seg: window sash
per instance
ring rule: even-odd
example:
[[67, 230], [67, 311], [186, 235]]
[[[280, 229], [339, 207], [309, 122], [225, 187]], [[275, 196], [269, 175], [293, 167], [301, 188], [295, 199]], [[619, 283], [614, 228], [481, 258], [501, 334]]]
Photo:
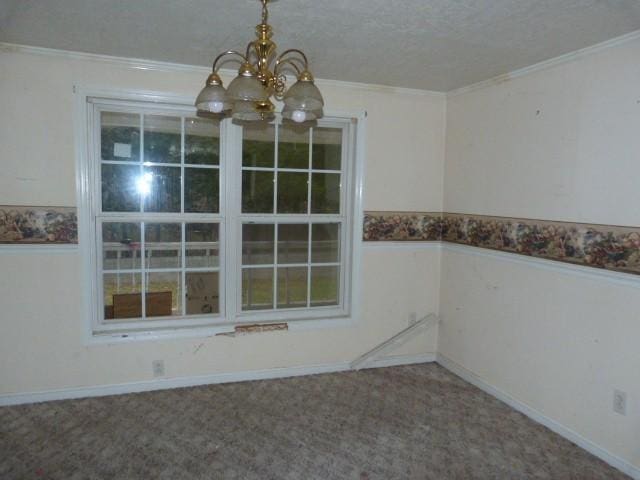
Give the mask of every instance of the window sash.
[[[318, 120], [318, 126], [325, 128], [338, 128], [342, 129], [341, 152], [341, 171], [331, 170], [278, 168], [278, 148], [274, 153], [274, 167], [242, 167], [243, 127], [231, 124], [233, 133], [227, 145], [231, 151], [227, 158], [239, 159], [235, 167], [228, 170], [228, 184], [234, 186], [227, 190], [229, 196], [227, 200], [229, 207], [227, 221], [235, 246], [234, 252], [229, 252], [234, 260], [228, 263], [233, 266], [233, 271], [227, 271], [228, 282], [234, 284], [234, 289], [228, 289], [226, 306], [229, 317], [235, 319], [235, 323], [252, 322], [284, 321], [346, 317], [350, 313], [352, 246], [353, 222], [352, 218], [354, 186], [353, 181], [355, 132], [353, 123], [349, 119], [335, 118]], [[338, 298], [338, 304], [334, 306], [320, 306], [293, 308], [277, 308], [277, 273], [273, 267], [273, 308], [261, 310], [242, 310], [242, 260], [242, 226], [246, 223], [271, 224], [300, 223], [340, 223], [340, 268]], [[278, 171], [298, 171], [302, 173], [313, 171], [324, 173], [341, 173], [340, 212], [336, 214], [311, 214], [309, 205], [306, 213], [242, 213], [242, 172], [246, 170], [274, 172], [276, 181]], [[274, 146], [279, 141], [279, 128], [275, 129]], [[277, 188], [274, 188], [274, 212], [277, 207]], [[308, 269], [307, 289], [311, 288]], [[274, 238], [275, 247], [277, 251], [277, 238]], [[311, 140], [309, 146], [310, 152], [313, 145]]]
[[[224, 223], [217, 220], [198, 218], [187, 220], [182, 216], [178, 215], [169, 216], [164, 214], [160, 223], [156, 219], [150, 220], [142, 214], [102, 217], [96, 217], [96, 264], [98, 293], [97, 298], [97, 315], [101, 328], [107, 331], [122, 329], [123, 324], [131, 329], [142, 328], [153, 328], [174, 325], [178, 327], [196, 326], [217, 323], [224, 317], [225, 301], [225, 292], [224, 275], [225, 267], [224, 248], [225, 244]], [[141, 223], [140, 256], [140, 267], [128, 269], [109, 269], [104, 267], [104, 246], [102, 231], [104, 223]], [[104, 298], [104, 274], [139, 274], [141, 278], [141, 317], [132, 318], [108, 319], [104, 318], [105, 307]], [[180, 267], [155, 268], [147, 266], [147, 252], [151, 251], [147, 246], [145, 240], [145, 230], [146, 224], [173, 223], [181, 225], [181, 240], [179, 244], [180, 251], [179, 255]], [[146, 317], [146, 293], [153, 293], [147, 291], [146, 279], [147, 275], [158, 273], [180, 273], [180, 315]], [[187, 267], [187, 250], [193, 242], [186, 242], [186, 225], [191, 223], [204, 223], [218, 225], [218, 241], [207, 243], [218, 244], [218, 267]], [[190, 273], [210, 273], [218, 273], [218, 312], [205, 314], [186, 314], [186, 276]]]

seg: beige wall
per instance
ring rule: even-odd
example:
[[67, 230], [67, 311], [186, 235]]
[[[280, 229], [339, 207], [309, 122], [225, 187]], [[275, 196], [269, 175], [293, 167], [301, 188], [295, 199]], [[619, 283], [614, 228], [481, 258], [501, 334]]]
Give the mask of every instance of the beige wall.
[[[362, 270], [355, 273], [362, 278], [361, 320], [353, 327], [252, 335], [236, 338], [203, 338], [141, 342], [108, 346], [83, 346], [83, 332], [81, 264], [78, 251], [52, 254], [29, 251], [16, 253], [15, 248], [0, 255], [0, 394], [18, 393], [149, 380], [152, 376], [151, 361], [164, 358], [168, 378], [350, 361], [406, 326], [411, 311], [421, 316], [438, 310], [439, 258], [438, 249], [363, 249]], [[3, 50], [0, 54], [0, 157], [2, 168], [0, 179], [0, 204], [49, 205], [76, 205], [75, 184], [73, 109], [73, 85], [119, 89], [147, 90], [195, 96], [207, 76], [201, 72], [170, 72], [142, 70], [116, 64]], [[442, 208], [445, 96], [373, 87], [320, 82], [329, 109], [367, 109], [364, 208], [369, 209], [417, 210]], [[412, 355], [435, 352], [437, 329], [432, 329], [392, 353]]]
[[[82, 344], [80, 260], [76, 252], [0, 254], [0, 394], [150, 380], [152, 359], [163, 358], [170, 377], [349, 361], [405, 326], [410, 313], [442, 312], [438, 351], [493, 385], [640, 469], [640, 385], [638, 381], [640, 324], [640, 284], [619, 284], [605, 278], [483, 255], [475, 249], [447, 250], [366, 246], [363, 250], [361, 320], [354, 328], [262, 334], [236, 338], [202, 338], [89, 347]], [[448, 211], [640, 226], [640, 189], [636, 188], [640, 172], [640, 97], [638, 93], [640, 42], [635, 41], [562, 65], [460, 95], [442, 97], [388, 89], [328, 83], [322, 87], [330, 108], [368, 110], [364, 206], [368, 210]], [[4, 51], [0, 56], [0, 162], [0, 204], [75, 205], [72, 100], [72, 85], [154, 90], [192, 96], [200, 87], [204, 74], [136, 70], [116, 65]], [[436, 330], [431, 330], [394, 353], [418, 354], [436, 351]], [[611, 412], [613, 388], [628, 392], [628, 414], [624, 418]], [[446, 163], [444, 159], [445, 108], [447, 112]]]
[[[438, 351], [496, 387], [640, 469], [640, 347], [640, 279], [626, 287], [602, 276], [586, 277], [567, 270], [550, 269], [485, 254], [480, 249], [445, 250], [442, 258], [441, 315]], [[448, 98], [444, 205], [445, 211], [640, 226], [640, 88], [640, 41], [636, 40], [556, 67]], [[625, 418], [612, 412], [614, 388], [628, 392], [628, 413]]]
[[456, 212], [622, 225], [640, 225], [640, 194], [637, 182], [640, 174], [638, 123], [640, 119], [640, 94], [637, 89], [640, 76], [640, 39], [564, 64], [460, 95], [449, 96], [447, 102], [446, 182], [444, 206], [447, 211]]

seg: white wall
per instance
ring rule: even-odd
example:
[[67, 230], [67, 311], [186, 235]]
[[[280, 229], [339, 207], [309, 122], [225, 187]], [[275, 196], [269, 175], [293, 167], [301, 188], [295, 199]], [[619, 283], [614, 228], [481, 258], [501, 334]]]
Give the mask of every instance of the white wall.
[[[360, 276], [363, 280], [360, 322], [354, 327], [308, 331], [257, 334], [233, 338], [220, 337], [141, 342], [108, 346], [83, 346], [83, 330], [81, 264], [77, 249], [56, 254], [0, 249], [0, 394], [18, 393], [149, 380], [152, 376], [151, 361], [164, 358], [168, 378], [350, 361], [406, 326], [411, 311], [421, 316], [438, 310], [439, 258], [438, 249], [364, 249]], [[207, 76], [204, 72], [143, 70], [122, 64], [29, 53], [4, 47], [0, 54], [0, 148], [0, 204], [45, 205], [76, 205], [72, 85], [142, 90], [195, 96]], [[327, 101], [327, 108], [340, 110], [367, 109], [364, 208], [370, 210], [439, 210], [442, 206], [442, 172], [444, 157], [445, 96], [386, 88], [319, 82]], [[431, 329], [392, 353], [412, 355], [435, 352], [437, 329]]]
[[[483, 254], [481, 250], [470, 248], [444, 251], [442, 259], [441, 307], [442, 321], [439, 334], [439, 352], [493, 385], [640, 469], [640, 278], [631, 286], [620, 285], [603, 277], [593, 278]], [[444, 207], [446, 211], [597, 223], [640, 226], [640, 60], [640, 39], [555, 67], [448, 98]], [[612, 412], [613, 388], [628, 392], [628, 412], [626, 418]]]

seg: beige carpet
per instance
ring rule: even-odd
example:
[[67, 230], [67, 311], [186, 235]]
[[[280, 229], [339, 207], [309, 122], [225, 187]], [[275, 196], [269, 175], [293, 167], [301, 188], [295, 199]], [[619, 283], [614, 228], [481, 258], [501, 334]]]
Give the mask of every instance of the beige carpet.
[[620, 479], [626, 477], [594, 457], [436, 365], [419, 365], [284, 379], [170, 390], [166, 391], [0, 408], [0, 479], [14, 479], [293, 479], [297, 480], [324, 479], [386, 480], [391, 479]]

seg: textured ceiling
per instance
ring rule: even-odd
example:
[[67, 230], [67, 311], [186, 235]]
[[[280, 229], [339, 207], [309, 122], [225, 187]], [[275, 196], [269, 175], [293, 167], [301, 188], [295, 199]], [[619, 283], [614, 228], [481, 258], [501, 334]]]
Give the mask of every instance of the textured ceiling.
[[[276, 33], [274, 39], [281, 48], [299, 47], [309, 55], [315, 75], [322, 78], [446, 91], [477, 82], [621, 35], [640, 28], [640, 0], [279, 0], [271, 5], [271, 21]], [[0, 41], [103, 54], [208, 66], [216, 52], [233, 48], [242, 49], [251, 38], [260, 13], [259, 3], [254, 0], [0, 0]]]

